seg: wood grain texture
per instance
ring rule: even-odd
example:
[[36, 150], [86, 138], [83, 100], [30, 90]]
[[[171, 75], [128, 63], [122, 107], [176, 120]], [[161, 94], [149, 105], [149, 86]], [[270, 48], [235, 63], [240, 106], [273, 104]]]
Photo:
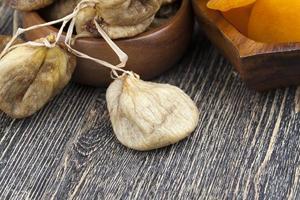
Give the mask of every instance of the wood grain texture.
[[288, 43], [274, 44], [257, 42], [248, 38], [242, 34], [228, 21], [224, 17], [219, 11], [209, 9], [206, 5], [209, 0], [193, 0], [194, 9], [202, 31], [206, 33], [207, 37], [217, 46], [222, 53], [232, 64], [248, 87], [256, 90], [261, 91], [295, 85], [299, 85], [300, 83], [299, 57], [300, 53], [300, 43]]
[[[33, 117], [23, 120], [12, 120], [1, 113], [0, 118], [0, 199], [22, 200], [29, 199], [132, 199], [249, 199], [300, 199], [300, 193], [300, 130], [300, 115], [295, 112], [296, 89], [290, 88], [264, 93], [257, 93], [246, 88], [229, 64], [207, 40], [201, 40], [197, 34], [192, 46], [182, 61], [172, 70], [164, 74], [155, 81], [177, 85], [188, 93], [196, 102], [201, 112], [199, 126], [190, 138], [172, 146], [149, 152], [139, 152], [127, 149], [118, 142], [113, 134], [106, 107], [104, 90], [85, 87], [72, 83], [57, 97]], [[10, 11], [4, 8], [6, 15], [0, 15], [1, 33], [9, 32]]]

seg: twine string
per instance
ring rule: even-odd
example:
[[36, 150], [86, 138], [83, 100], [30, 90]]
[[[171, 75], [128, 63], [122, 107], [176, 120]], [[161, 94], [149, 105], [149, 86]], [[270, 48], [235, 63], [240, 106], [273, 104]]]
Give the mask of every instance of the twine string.
[[[128, 59], [128, 55], [119, 48], [111, 39], [101, 27], [97, 22], [96, 17], [93, 21], [98, 31], [103, 38], [113, 50], [117, 55], [119, 57], [120, 63], [116, 65], [107, 62], [90, 56], [72, 48], [73, 38], [72, 38], [76, 20], [76, 18], [80, 10], [87, 7], [91, 6], [95, 6], [98, 2], [95, 0], [83, 0], [76, 6], [72, 13], [60, 19], [36, 25], [26, 28], [18, 28], [16, 32], [0, 54], [0, 59], [4, 57], [10, 51], [15, 48], [23, 46], [28, 46], [41, 47], [54, 48], [59, 41], [68, 22], [70, 22], [65, 38], [64, 43], [70, 52], [78, 57], [86, 59], [91, 60], [99, 64], [112, 70], [113, 78], [119, 78], [126, 74], [133, 75], [133, 72], [128, 71], [121, 68], [126, 66]], [[13, 45], [16, 39], [22, 34], [29, 31], [40, 28], [53, 25], [58, 23], [62, 23], [61, 27], [56, 35], [51, 35], [45, 38], [42, 38], [36, 41], [30, 41], [20, 44]], [[120, 76], [117, 72], [118, 71], [122, 73]]]

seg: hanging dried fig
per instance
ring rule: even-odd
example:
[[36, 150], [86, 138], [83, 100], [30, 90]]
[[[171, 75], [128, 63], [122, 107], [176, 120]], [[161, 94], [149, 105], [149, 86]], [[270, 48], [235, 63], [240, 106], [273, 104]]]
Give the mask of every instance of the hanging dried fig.
[[[112, 39], [123, 38], [132, 37], [136, 35], [145, 31], [149, 26], [152, 22], [154, 18], [154, 16], [153, 16], [148, 19], [135, 25], [130, 26], [130, 25], [126, 26], [112, 25], [107, 24], [100, 19], [98, 20], [97, 21], [109, 36]], [[97, 10], [96, 9], [91, 7], [86, 7], [88, 8], [85, 8], [78, 14], [76, 24], [76, 29], [77, 33], [81, 34], [84, 33], [88, 33], [95, 36], [98, 36], [99, 34], [93, 22], [93, 20], [97, 14]]]
[[82, 34], [86, 35], [88, 32], [91, 35], [97, 36], [99, 35], [92, 20], [96, 18], [98, 22], [101, 26], [107, 33], [112, 39], [131, 37], [143, 32], [149, 27], [153, 20], [156, 13], [159, 9], [161, 5], [161, 0], [113, 0], [109, 1], [103, 0], [98, 0], [97, 6], [92, 7], [88, 7], [80, 11], [77, 17], [76, 24], [76, 30], [79, 35]]
[[166, 84], [161, 84], [143, 81], [131, 75], [128, 75], [116, 80], [109, 86], [106, 96], [109, 113], [114, 131], [119, 141], [124, 145], [132, 149], [144, 151], [158, 148], [173, 144], [185, 138], [191, 133], [193, 132], [197, 125], [199, 116], [199, 112], [195, 104], [190, 98], [190, 97], [177, 87]]
[[148, 19], [154, 16], [159, 9], [161, 5], [161, 0], [125, 0], [117, 2], [120, 4], [113, 3], [117, 1], [109, 1], [103, 0], [103, 2], [99, 3], [99, 17], [100, 15], [102, 19], [103, 17], [104, 22], [110, 25], [129, 26], [136, 25], [143, 22]]
[[[97, 21], [112, 39], [132, 37], [145, 31], [150, 26], [154, 19], [154, 17], [160, 8], [162, 4], [170, 3], [175, 0], [109, 0], [111, 1], [103, 0], [94, 0], [95, 6], [82, 9], [77, 16], [76, 25], [76, 31], [79, 36], [99, 36], [98, 31], [97, 31], [93, 22], [95, 18]], [[48, 14], [46, 16], [50, 20], [55, 20], [63, 17], [72, 12], [72, 11], [81, 0], [58, 0], [47, 9]]]
[[19, 46], [7, 53], [0, 61], [0, 109], [13, 118], [22, 118], [27, 117], [33, 114], [45, 105], [50, 100], [64, 88], [69, 81], [74, 70], [76, 61], [74, 56], [72, 56], [59, 46], [55, 46], [54, 48], [26, 46]]

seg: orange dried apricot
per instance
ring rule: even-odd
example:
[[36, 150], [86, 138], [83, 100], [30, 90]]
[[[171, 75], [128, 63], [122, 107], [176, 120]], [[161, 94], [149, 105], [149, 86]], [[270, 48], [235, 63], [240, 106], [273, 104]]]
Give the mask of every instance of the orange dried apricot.
[[253, 4], [247, 6], [233, 9], [230, 10], [222, 13], [226, 20], [230, 22], [238, 31], [247, 36], [248, 32], [248, 24], [251, 13], [252, 7], [253, 9]]
[[228, 11], [232, 9], [246, 6], [254, 3], [257, 0], [211, 0], [207, 3], [207, 7], [211, 9], [223, 11], [223, 12]]
[[257, 0], [252, 10], [249, 22], [248, 29], [248, 33], [249, 37], [257, 41], [268, 42], [300, 42], [300, 0]]

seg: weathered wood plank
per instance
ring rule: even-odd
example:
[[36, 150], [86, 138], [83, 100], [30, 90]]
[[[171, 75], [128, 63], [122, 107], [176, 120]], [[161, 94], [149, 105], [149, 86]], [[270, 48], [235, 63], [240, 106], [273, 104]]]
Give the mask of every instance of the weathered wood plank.
[[2, 5], [0, 0], [0, 30], [1, 34], [11, 34], [12, 32], [12, 28], [13, 18], [11, 17], [13, 12], [13, 11], [3, 4]]
[[[300, 114], [295, 113], [295, 87], [263, 93], [258, 93], [248, 90], [236, 75], [232, 72], [232, 68], [209, 42], [197, 38], [183, 60], [172, 70], [162, 76], [156, 81], [178, 85], [194, 98], [201, 112], [199, 126], [191, 137], [173, 146], [149, 152], [137, 152], [126, 148], [117, 141], [113, 134], [106, 107], [104, 90], [71, 84], [57, 97], [33, 117], [23, 120], [13, 120], [0, 113], [0, 199], [167, 199], [300, 199], [299, 181], [300, 171], [300, 159], [299, 155], [300, 141]], [[3, 8], [0, 12], [0, 34], [11, 32], [11, 11]]]
[[50, 172], [55, 170], [57, 164], [59, 164], [61, 153], [59, 153], [64, 151], [66, 143], [73, 137], [80, 124], [84, 112], [92, 101], [95, 94], [93, 89], [71, 86], [65, 90], [64, 93], [53, 101], [34, 117], [25, 120], [21, 123], [14, 125], [18, 131], [14, 129], [9, 131], [5, 140], [10, 140], [9, 145], [6, 145], [4, 149], [1, 153], [1, 159], [3, 167], [0, 170], [0, 194], [5, 195], [15, 195], [15, 191], [24, 191], [24, 189], [32, 186], [36, 186], [35, 190], [39, 192], [43, 191], [40, 184], [46, 184]]

